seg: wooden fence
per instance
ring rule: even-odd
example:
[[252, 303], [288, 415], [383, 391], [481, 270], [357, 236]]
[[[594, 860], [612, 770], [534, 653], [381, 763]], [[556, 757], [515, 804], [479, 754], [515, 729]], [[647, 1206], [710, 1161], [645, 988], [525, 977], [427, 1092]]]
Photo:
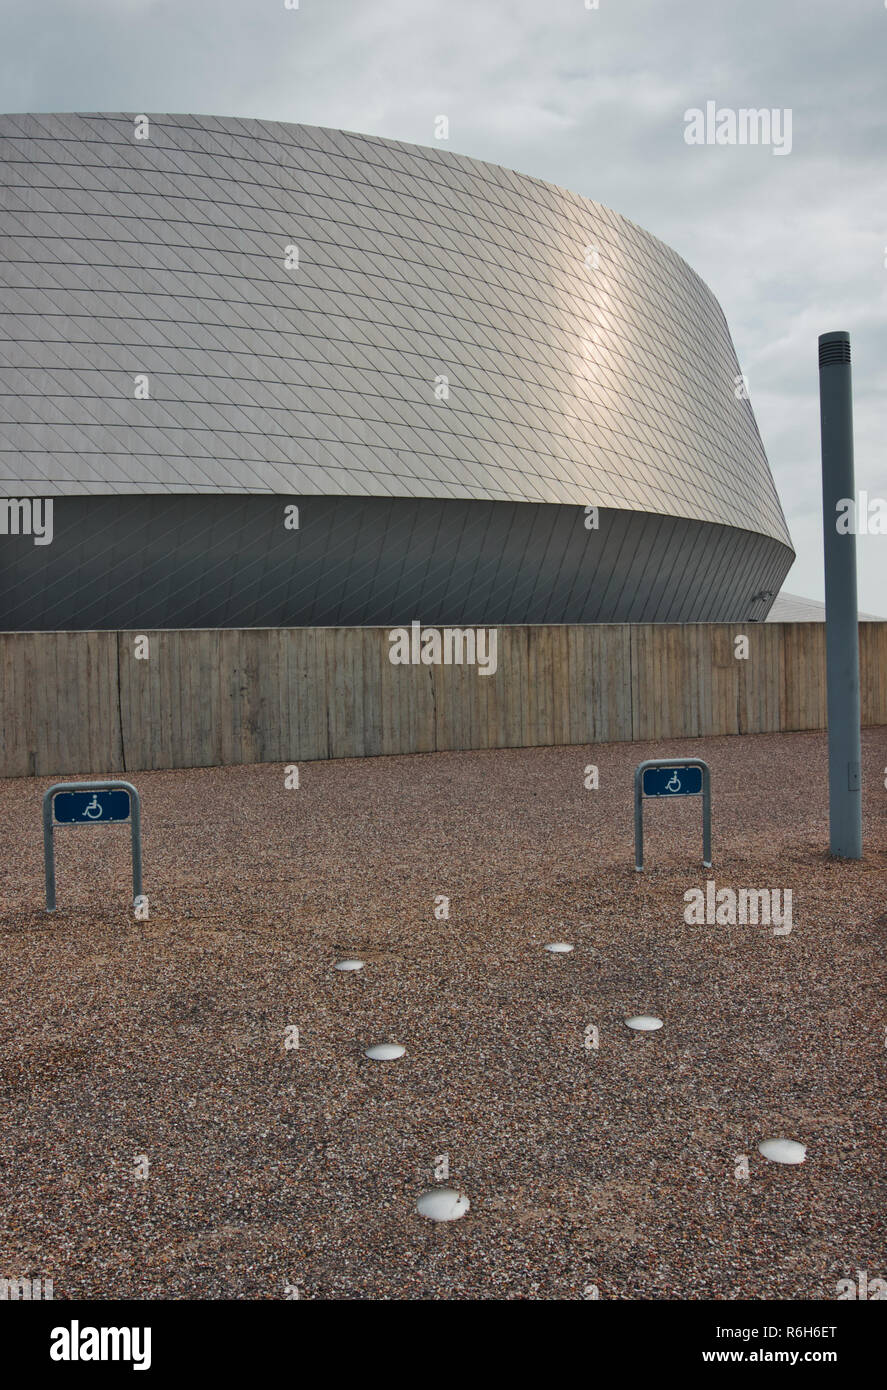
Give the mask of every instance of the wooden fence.
[[[499, 628], [496, 674], [484, 675], [473, 665], [395, 666], [389, 660], [389, 628], [330, 628], [21, 633], [0, 633], [0, 776], [124, 773], [143, 769], [319, 759], [442, 750], [568, 744], [823, 728], [826, 721], [824, 624], [515, 626]], [[887, 623], [864, 623], [860, 625], [862, 716], [867, 725], [887, 724]], [[748, 637], [748, 659], [736, 657], [734, 638]], [[135, 655], [142, 637], [148, 636], [148, 659]]]

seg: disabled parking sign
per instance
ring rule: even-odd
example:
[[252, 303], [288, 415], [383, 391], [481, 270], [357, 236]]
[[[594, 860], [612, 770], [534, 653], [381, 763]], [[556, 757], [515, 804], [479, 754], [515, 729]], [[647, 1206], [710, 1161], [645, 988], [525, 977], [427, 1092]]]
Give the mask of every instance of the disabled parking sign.
[[711, 816], [710, 771], [707, 763], [700, 759], [685, 759], [663, 760], [645, 760], [636, 769], [634, 777], [635, 866], [637, 872], [643, 871], [643, 803], [645, 798], [666, 798], [701, 795], [703, 799], [703, 864], [707, 869], [712, 867], [711, 844]]
[[131, 816], [131, 799], [129, 791], [121, 787], [111, 789], [88, 791], [59, 791], [53, 799], [53, 816], [57, 823], [70, 824], [101, 821], [118, 823], [128, 821]]
[[91, 782], [54, 783], [45, 793], [43, 799], [43, 816], [46, 904], [46, 911], [53, 912], [56, 908], [56, 886], [54, 833], [56, 825], [129, 824], [131, 828], [133, 903], [136, 917], [141, 920], [147, 916], [147, 901], [142, 892], [141, 823], [139, 793], [131, 783], [125, 781]]
[[698, 763], [687, 765], [676, 765], [662, 766], [648, 765], [643, 772], [642, 787], [644, 797], [659, 797], [681, 795], [697, 795], [703, 792], [703, 777], [702, 766]]

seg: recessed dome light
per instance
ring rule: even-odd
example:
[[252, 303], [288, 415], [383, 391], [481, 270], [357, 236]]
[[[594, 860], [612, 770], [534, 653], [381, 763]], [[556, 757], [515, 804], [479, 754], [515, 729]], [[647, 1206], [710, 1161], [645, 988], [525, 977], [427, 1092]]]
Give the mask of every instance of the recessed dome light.
[[417, 1205], [418, 1213], [434, 1221], [450, 1221], [458, 1219], [465, 1215], [470, 1207], [469, 1198], [451, 1188], [436, 1188], [425, 1192], [418, 1200]]
[[657, 1030], [663, 1026], [663, 1022], [660, 1018], [650, 1015], [637, 1015], [626, 1019], [625, 1022], [628, 1027], [636, 1031], [653, 1031]]
[[806, 1151], [806, 1146], [798, 1142], [786, 1139], [769, 1139], [761, 1142], [758, 1147], [761, 1154], [770, 1161], [785, 1164], [799, 1164], [805, 1161]]
[[371, 1046], [365, 1052], [366, 1057], [376, 1060], [393, 1060], [403, 1056], [406, 1050], [404, 1046], [398, 1044], [388, 1043], [384, 1043]]
[[565, 954], [574, 951], [574, 945], [564, 942], [553, 942], [546, 944], [544, 949], [551, 953]]
[[358, 971], [362, 970], [364, 966], [364, 961], [357, 959], [346, 959], [336, 963], [335, 968], [336, 970], [345, 972]]

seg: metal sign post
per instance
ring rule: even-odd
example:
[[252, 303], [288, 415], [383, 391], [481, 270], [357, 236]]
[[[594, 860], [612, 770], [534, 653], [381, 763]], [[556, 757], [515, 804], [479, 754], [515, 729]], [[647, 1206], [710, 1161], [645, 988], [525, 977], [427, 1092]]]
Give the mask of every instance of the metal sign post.
[[711, 812], [710, 771], [707, 763], [700, 759], [690, 759], [646, 760], [637, 766], [634, 777], [635, 869], [639, 872], [643, 870], [643, 801], [645, 797], [665, 797], [703, 795], [703, 866], [712, 868], [711, 841]]
[[46, 897], [46, 910], [51, 913], [56, 907], [54, 824], [80, 824], [131, 823], [133, 903], [142, 896], [142, 874], [140, 800], [136, 788], [127, 781], [84, 781], [54, 784], [46, 791], [43, 798], [43, 820]]
[[[833, 331], [819, 336], [819, 363], [826, 619], [826, 652], [830, 851], [833, 857], [862, 859], [861, 737], [856, 548], [858, 498], [855, 493], [850, 340], [847, 331]], [[854, 522], [839, 530], [839, 513], [849, 501]]]

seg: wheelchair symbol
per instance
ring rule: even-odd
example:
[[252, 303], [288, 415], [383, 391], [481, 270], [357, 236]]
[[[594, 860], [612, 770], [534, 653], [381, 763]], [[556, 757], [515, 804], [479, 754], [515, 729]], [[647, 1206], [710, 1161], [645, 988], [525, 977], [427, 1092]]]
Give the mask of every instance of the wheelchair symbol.
[[674, 793], [680, 791], [681, 783], [676, 770], [674, 770], [671, 779], [667, 782], [665, 787], [666, 791]]
[[92, 801], [85, 807], [83, 813], [84, 817], [91, 819], [101, 818], [103, 811], [101, 806], [98, 802], [97, 794], [94, 793]]

